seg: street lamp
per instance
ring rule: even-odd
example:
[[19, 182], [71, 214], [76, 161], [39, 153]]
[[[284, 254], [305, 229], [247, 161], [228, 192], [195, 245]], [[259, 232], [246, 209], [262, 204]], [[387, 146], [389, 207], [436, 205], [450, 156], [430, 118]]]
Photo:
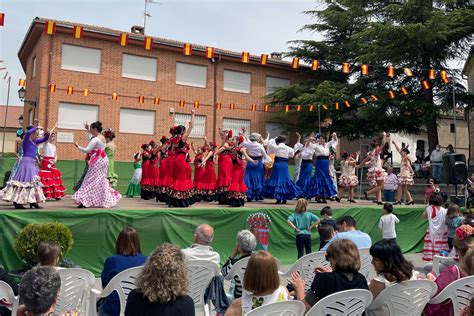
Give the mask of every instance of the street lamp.
[[36, 107], [36, 101], [34, 101], [24, 100], [27, 92], [25, 88], [23, 87], [21, 87], [18, 91], [18, 95], [20, 100], [25, 103], [31, 104], [32, 106]]

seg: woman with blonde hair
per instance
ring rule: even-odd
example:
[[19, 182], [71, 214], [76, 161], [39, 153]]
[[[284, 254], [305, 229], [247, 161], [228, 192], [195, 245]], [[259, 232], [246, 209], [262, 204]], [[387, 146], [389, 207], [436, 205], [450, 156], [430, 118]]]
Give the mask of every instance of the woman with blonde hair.
[[280, 281], [278, 273], [278, 264], [275, 258], [267, 251], [259, 251], [252, 255], [248, 263], [244, 276], [242, 297], [233, 301], [224, 316], [237, 316], [244, 315], [256, 308], [273, 303], [281, 301], [285, 301], [289, 299], [289, 295], [287, 289], [280, 285]]
[[314, 228], [320, 223], [319, 217], [307, 211], [308, 201], [303, 198], [299, 198], [297, 202], [294, 213], [288, 217], [288, 224], [294, 231], [296, 235], [296, 244], [298, 255], [298, 259], [304, 255], [306, 250], [306, 254], [312, 253], [311, 230]]
[[125, 310], [125, 316], [139, 315], [143, 316], [162, 315], [191, 316], [195, 315], [194, 304], [192, 298], [187, 295], [188, 287], [188, 277], [183, 255], [178, 247], [168, 243], [164, 243], [156, 248], [150, 256], [136, 282], [137, 287], [129, 293]]

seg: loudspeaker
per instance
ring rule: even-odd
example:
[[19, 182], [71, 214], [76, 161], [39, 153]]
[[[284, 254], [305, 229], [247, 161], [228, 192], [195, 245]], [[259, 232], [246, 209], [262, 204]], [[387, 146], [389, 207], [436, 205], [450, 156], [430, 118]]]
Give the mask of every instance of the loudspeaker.
[[465, 184], [467, 180], [468, 176], [468, 169], [466, 163], [466, 159], [464, 154], [452, 153], [454, 154], [448, 154], [443, 157], [443, 166], [445, 178], [445, 182], [448, 184]]

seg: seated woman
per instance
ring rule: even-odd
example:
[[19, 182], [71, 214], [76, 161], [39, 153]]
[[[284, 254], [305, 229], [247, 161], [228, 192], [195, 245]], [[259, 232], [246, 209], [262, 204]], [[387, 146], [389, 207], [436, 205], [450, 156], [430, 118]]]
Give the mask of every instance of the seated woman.
[[[248, 230], [241, 230], [237, 235], [237, 243], [231, 255], [222, 267], [221, 272], [224, 277], [228, 275], [233, 266], [240, 260], [244, 258], [249, 257], [255, 249], [257, 244], [256, 237]], [[241, 281], [238, 276], [235, 276], [233, 280], [234, 282], [234, 290], [233, 292], [234, 298], [240, 298], [242, 295], [242, 285]]]
[[45, 241], [47, 242], [42, 242], [38, 248], [37, 253], [38, 266], [48, 266], [52, 267], [57, 268], [61, 255], [61, 248], [59, 244], [55, 242], [51, 241]]
[[[453, 265], [446, 268], [437, 276], [431, 273], [427, 274], [427, 278], [432, 280], [436, 283], [437, 287], [436, 295], [442, 291], [446, 287], [453, 282], [463, 277], [474, 275], [474, 227], [467, 225], [461, 225], [456, 230], [456, 231], [453, 243], [456, 254], [459, 258], [459, 265]], [[424, 314], [428, 316], [435, 315], [444, 315], [448, 316], [453, 315], [453, 310], [452, 303], [449, 301], [442, 304], [429, 304], [425, 307]]]
[[[102, 286], [104, 289], [114, 276], [123, 271], [130, 268], [140, 266], [145, 264], [147, 258], [141, 254], [141, 249], [139, 236], [137, 231], [131, 227], [126, 227], [120, 232], [116, 242], [115, 255], [106, 258], [101, 276]], [[112, 315], [120, 315], [120, 302], [117, 293], [114, 292], [106, 298], [99, 301], [98, 306], [99, 315], [105, 316]]]
[[353, 289], [368, 289], [367, 281], [363, 275], [358, 272], [360, 268], [361, 264], [359, 252], [357, 247], [351, 240], [343, 239], [339, 239], [331, 243], [326, 252], [326, 260], [330, 263], [330, 267], [320, 267], [316, 268], [316, 274], [311, 286], [311, 290], [307, 295], [305, 292], [305, 283], [297, 271], [291, 274], [292, 279], [290, 280], [296, 292], [296, 298], [304, 303], [307, 311], [320, 300], [327, 296], [341, 291]]
[[142, 271], [138, 277], [136, 283], [137, 287], [129, 293], [125, 310], [125, 316], [133, 316], [137, 315], [144, 316], [164, 315], [183, 316], [191, 316], [195, 315], [194, 303], [191, 297], [186, 294], [188, 291], [188, 277], [183, 255], [180, 249], [176, 246], [165, 242], [153, 251]]
[[[408, 280], [416, 280], [420, 274], [414, 270], [414, 266], [404, 258], [399, 247], [395, 242], [382, 239], [370, 247], [370, 254], [372, 257], [372, 263], [377, 274], [377, 276], [369, 283], [369, 290], [372, 292], [374, 300], [383, 290], [397, 283]], [[389, 311], [383, 307], [379, 309], [370, 309], [370, 305], [366, 311], [366, 315], [389, 315]]]
[[287, 289], [280, 285], [278, 270], [278, 264], [275, 258], [267, 251], [258, 251], [252, 255], [248, 263], [244, 276], [242, 297], [234, 300], [225, 314], [225, 316], [240, 316], [245, 314], [256, 308], [276, 302], [289, 300], [289, 295]]

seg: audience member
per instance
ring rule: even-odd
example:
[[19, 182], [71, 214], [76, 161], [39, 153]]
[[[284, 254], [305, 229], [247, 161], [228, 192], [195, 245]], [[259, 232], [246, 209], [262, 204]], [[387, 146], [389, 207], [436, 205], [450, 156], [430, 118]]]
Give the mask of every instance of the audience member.
[[[377, 276], [369, 283], [369, 290], [372, 292], [374, 299], [385, 289], [397, 283], [408, 280], [414, 280], [418, 278], [419, 274], [414, 268], [413, 264], [407, 261], [402, 254], [399, 246], [394, 242], [385, 239], [377, 242], [370, 248], [370, 254], [372, 257], [372, 263], [377, 274]], [[387, 306], [383, 306], [380, 308], [366, 310], [366, 315], [390, 316]]]
[[399, 223], [400, 222], [397, 216], [393, 214], [393, 205], [388, 203], [385, 203], [383, 207], [383, 213], [379, 221], [378, 227], [382, 232], [382, 238], [391, 241], [396, 242], [396, 234], [395, 225]]
[[[459, 258], [459, 266], [453, 265], [446, 268], [441, 272], [439, 276], [436, 276], [431, 273], [427, 275], [428, 279], [434, 280], [437, 286], [437, 294], [443, 290], [447, 286], [453, 282], [463, 277], [474, 275], [474, 227], [467, 225], [461, 225], [456, 230], [453, 245], [457, 255]], [[452, 311], [453, 307], [451, 302], [447, 302], [440, 304], [429, 304], [425, 309], [425, 315], [429, 316], [436, 315], [452, 315]]]
[[20, 299], [20, 305], [17, 312], [17, 316], [25, 316], [48, 315], [54, 311], [61, 285], [61, 280], [58, 272], [54, 267], [46, 266], [37, 266], [26, 272], [23, 276], [19, 285], [18, 292]]
[[58, 266], [61, 254], [61, 248], [59, 244], [55, 242], [51, 241], [47, 241], [41, 243], [37, 250], [37, 260], [39, 266], [47, 266], [56, 267]]
[[353, 217], [347, 215], [340, 218], [336, 221], [337, 231], [337, 234], [320, 250], [324, 251], [335, 241], [339, 239], [348, 239], [355, 243], [358, 248], [370, 248], [372, 244], [371, 237], [367, 234], [361, 231], [356, 229], [356, 222]]
[[333, 226], [326, 224], [324, 225], [320, 225], [318, 229], [318, 232], [320, 236], [320, 244], [319, 249], [321, 252], [321, 249], [325, 247], [325, 246], [335, 235], [336, 234], [334, 229]]
[[220, 265], [220, 254], [212, 250], [211, 244], [213, 240], [214, 236], [214, 230], [210, 225], [206, 224], [200, 224], [196, 229], [194, 235], [194, 243], [188, 248], [182, 250], [186, 260], [196, 259], [209, 260], [214, 262], [218, 265]]
[[[255, 236], [248, 230], [243, 230], [237, 233], [237, 243], [231, 255], [228, 259], [224, 264], [221, 270], [222, 275], [225, 277], [228, 275], [234, 265], [241, 259], [249, 257], [255, 249], [257, 245], [257, 241]], [[234, 288], [233, 293], [234, 299], [242, 297], [242, 283], [238, 276], [236, 275], [233, 280], [234, 284]]]
[[305, 253], [308, 254], [312, 252], [311, 230], [317, 226], [320, 222], [318, 217], [310, 212], [307, 212], [308, 201], [304, 198], [300, 198], [297, 202], [294, 213], [288, 217], [287, 221], [289, 226], [295, 231], [296, 237], [297, 259], [301, 258]]
[[322, 219], [320, 223], [321, 226], [328, 225], [332, 226], [334, 230], [337, 230], [336, 223], [332, 216], [332, 210], [330, 206], [327, 206], [323, 207], [320, 213], [320, 214], [322, 217]]
[[[112, 279], [114, 277], [119, 273], [127, 269], [143, 265], [145, 264], [147, 257], [141, 254], [141, 248], [139, 234], [133, 227], [125, 227], [119, 234], [116, 241], [115, 251], [115, 255], [106, 258], [103, 270], [101, 274], [102, 287], [105, 288]], [[99, 314], [101, 316], [118, 316], [120, 313], [120, 301], [116, 292], [114, 292], [107, 297], [100, 300], [97, 305]]]
[[186, 294], [188, 291], [188, 277], [183, 254], [177, 246], [168, 243], [164, 243], [157, 247], [152, 253], [148, 259], [142, 271], [139, 275], [136, 282], [137, 287], [129, 293], [125, 310], [125, 316], [133, 316], [137, 315], [144, 316], [164, 315], [183, 316], [195, 315], [194, 303], [191, 297]]
[[384, 183], [384, 195], [383, 200], [387, 202], [395, 202], [395, 193], [397, 192], [398, 188], [398, 178], [393, 172], [393, 168], [388, 166], [387, 171], [387, 175], [386, 179]]
[[289, 299], [289, 295], [287, 289], [280, 285], [280, 281], [278, 273], [278, 264], [276, 259], [267, 251], [258, 251], [252, 255], [249, 261], [244, 275], [243, 290], [242, 297], [233, 301], [233, 302], [225, 314], [227, 316], [237, 316], [244, 315], [253, 309], [279, 301], [285, 301]]
[[326, 260], [330, 263], [330, 267], [317, 267], [315, 276], [311, 286], [311, 291], [306, 296], [305, 289], [305, 282], [297, 272], [293, 272], [290, 280], [296, 292], [296, 298], [304, 303], [306, 307], [306, 311], [319, 301], [327, 296], [341, 291], [353, 289], [368, 289], [367, 281], [363, 275], [358, 272], [360, 268], [361, 264], [359, 252], [355, 243], [346, 239], [340, 239], [333, 242], [329, 245], [326, 255]]
[[459, 206], [453, 203], [448, 206], [446, 218], [447, 234], [447, 238], [449, 250], [451, 251], [453, 247], [453, 240], [455, 232], [457, 227], [461, 225], [464, 219], [465, 218], [460, 215], [462, 214]]
[[429, 205], [422, 214], [422, 219], [428, 219], [428, 226], [424, 240], [423, 259], [425, 261], [432, 261], [433, 256], [438, 254], [442, 251], [448, 251], [447, 230], [446, 222], [445, 221], [447, 212], [445, 208], [441, 207], [441, 198], [437, 195], [432, 195], [429, 202]]
[[444, 153], [441, 149], [441, 145], [437, 144], [436, 149], [431, 152], [430, 157], [430, 161], [432, 178], [438, 183], [440, 183], [442, 179], [443, 159]]

